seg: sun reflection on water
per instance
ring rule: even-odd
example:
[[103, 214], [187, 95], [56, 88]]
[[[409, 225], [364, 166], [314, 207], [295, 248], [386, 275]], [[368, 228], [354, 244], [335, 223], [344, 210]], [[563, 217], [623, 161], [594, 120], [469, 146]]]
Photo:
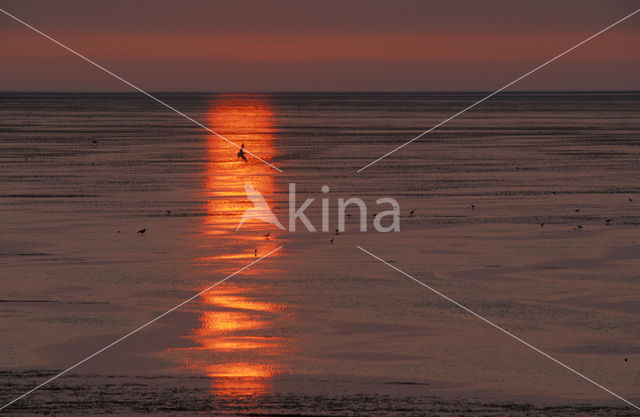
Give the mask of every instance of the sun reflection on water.
[[[202, 296], [197, 328], [193, 329], [189, 335], [195, 346], [186, 348], [185, 365], [198, 373], [211, 377], [212, 391], [217, 394], [236, 395], [248, 395], [269, 392], [271, 378], [287, 371], [282, 359], [287, 349], [287, 340], [274, 334], [274, 322], [290, 315], [287, 306], [257, 299], [257, 294], [274, 294], [266, 278], [274, 274], [273, 268], [266, 272], [262, 263], [257, 263], [246, 272], [255, 278], [243, 284], [227, 282]], [[215, 265], [234, 263], [234, 270], [275, 249], [277, 244], [264, 235], [275, 230], [272, 225], [250, 219], [244, 222], [240, 232], [236, 233], [236, 228], [244, 211], [252, 206], [245, 194], [245, 182], [251, 182], [268, 200], [276, 191], [272, 168], [249, 156], [248, 163], [236, 157], [237, 148], [212, 134], [208, 139], [205, 190], [208, 215], [204, 217], [200, 238], [211, 245], [222, 244], [232, 252], [196, 259], [200, 263]], [[273, 156], [274, 114], [266, 98], [230, 95], [216, 97], [210, 108], [209, 123], [218, 132], [239, 145], [244, 143], [246, 148], [267, 161]]]
[[[234, 233], [244, 211], [252, 207], [245, 194], [245, 182], [250, 182], [265, 196], [275, 194], [275, 187], [272, 168], [248, 155], [248, 163], [236, 157], [238, 148], [211, 134], [208, 141], [208, 156], [206, 187], [206, 196], [209, 203], [207, 221], [208, 228], [229, 233]], [[229, 96], [218, 98], [212, 105], [208, 121], [219, 133], [238, 145], [245, 144], [245, 149], [266, 160], [270, 160], [274, 154], [273, 144], [275, 131], [274, 122], [274, 113], [265, 98], [258, 99], [245, 96]], [[247, 220], [243, 228], [264, 228], [265, 224], [257, 220]]]

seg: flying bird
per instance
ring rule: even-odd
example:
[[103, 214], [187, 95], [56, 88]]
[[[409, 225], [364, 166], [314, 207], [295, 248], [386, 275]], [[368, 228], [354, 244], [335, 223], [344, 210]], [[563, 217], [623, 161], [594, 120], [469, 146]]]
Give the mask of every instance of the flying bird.
[[144, 228], [142, 229], [137, 232], [138, 234], [142, 235], [146, 232], [146, 228]]
[[415, 211], [416, 210], [411, 210], [409, 214], [409, 216], [413, 217], [412, 216], [414, 215]]
[[242, 144], [240, 149], [236, 156], [239, 158], [241, 158], [245, 161], [243, 162], [248, 162], [244, 152], [244, 144]]

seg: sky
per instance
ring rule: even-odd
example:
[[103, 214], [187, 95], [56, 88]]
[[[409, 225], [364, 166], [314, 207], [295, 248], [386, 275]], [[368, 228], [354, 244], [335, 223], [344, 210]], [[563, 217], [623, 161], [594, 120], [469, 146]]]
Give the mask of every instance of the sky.
[[[529, 0], [365, 1], [199, 0], [111, 1], [61, 0], [56, 1], [0, 0], [0, 7], [147, 91], [493, 91], [639, 8], [639, 0]], [[130, 91], [130, 88], [7, 16], [0, 13], [0, 91]], [[517, 84], [509, 90], [640, 90], [640, 13]]]

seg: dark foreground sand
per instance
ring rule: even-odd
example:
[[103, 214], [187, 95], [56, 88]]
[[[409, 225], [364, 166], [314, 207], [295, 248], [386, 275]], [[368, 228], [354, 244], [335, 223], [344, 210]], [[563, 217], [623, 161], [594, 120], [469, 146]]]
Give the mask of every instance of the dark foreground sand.
[[[165, 415], [263, 415], [340, 416], [345, 415], [390, 416], [459, 416], [463, 415], [490, 416], [629, 416], [638, 414], [629, 407], [617, 407], [577, 404], [541, 406], [523, 402], [484, 401], [443, 399], [426, 395], [378, 394], [335, 394], [287, 393], [249, 394], [251, 386], [247, 386], [247, 392], [242, 394], [242, 388], [220, 394], [212, 393], [208, 377], [173, 377], [167, 376], [139, 377], [84, 375], [70, 375], [64, 377], [4, 410], [5, 415], [135, 415], [142, 414]], [[2, 372], [0, 376], [3, 382], [3, 399], [17, 397], [38, 383], [56, 374], [52, 371], [33, 371], [23, 372]], [[233, 385], [237, 387], [242, 385], [235, 381]]]

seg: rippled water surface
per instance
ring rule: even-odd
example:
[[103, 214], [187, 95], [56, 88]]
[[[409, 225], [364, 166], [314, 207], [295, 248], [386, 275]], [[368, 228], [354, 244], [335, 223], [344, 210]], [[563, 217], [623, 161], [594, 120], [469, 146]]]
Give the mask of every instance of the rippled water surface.
[[[640, 401], [640, 95], [634, 93], [510, 94], [495, 97], [361, 172], [355, 171], [482, 97], [478, 94], [160, 94], [160, 98], [282, 170], [282, 174], [250, 156], [246, 163], [236, 157], [237, 148], [147, 98], [132, 94], [5, 94], [0, 94], [0, 368], [4, 403], [278, 247], [279, 250], [6, 410], [18, 413], [194, 413], [198, 412], [319, 415], [368, 414], [475, 413], [485, 415], [632, 415], [625, 404], [356, 248], [361, 246], [631, 401]], [[328, 199], [329, 231], [337, 228], [338, 198], [361, 197], [366, 203], [365, 234], [355, 206], [348, 208], [345, 232], [309, 232], [298, 221], [296, 233], [248, 218], [236, 232], [244, 211], [252, 206], [244, 193], [247, 181], [263, 194], [284, 226], [288, 224], [289, 183], [295, 183], [298, 207], [306, 198], [316, 198], [306, 212], [312, 224], [321, 230], [321, 198]], [[396, 199], [401, 207], [400, 233], [376, 233], [373, 215], [389, 208], [375, 204], [382, 196]]]

